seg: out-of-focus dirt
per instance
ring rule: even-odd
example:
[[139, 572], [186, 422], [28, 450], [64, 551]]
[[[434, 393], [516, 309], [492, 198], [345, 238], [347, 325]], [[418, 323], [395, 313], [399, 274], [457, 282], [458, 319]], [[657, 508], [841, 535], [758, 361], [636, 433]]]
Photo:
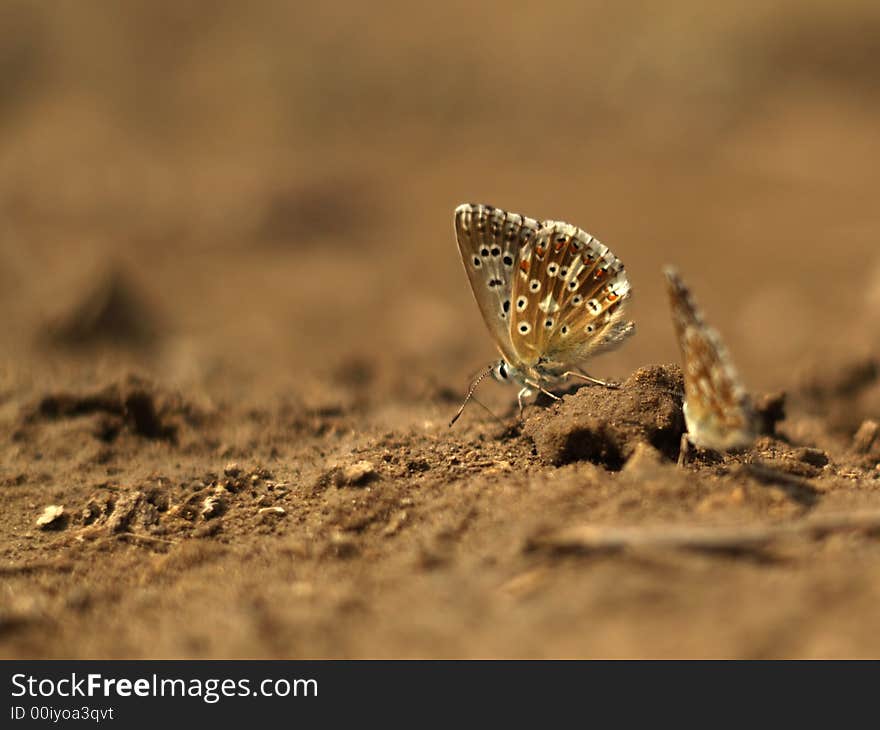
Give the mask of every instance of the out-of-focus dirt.
[[[625, 6], [561, 2], [512, 14], [501, 7], [446, 3], [425, 13], [402, 3], [376, 13], [360, 3], [332, 12], [269, 0], [258, 5], [145, 3], [5, 4], [0, 36], [0, 654], [9, 657], [802, 657], [880, 655], [880, 542], [873, 517], [880, 508], [880, 228], [876, 212], [880, 110], [876, 79], [880, 17], [873, 3], [749, 3], [708, 11], [695, 2]], [[626, 264], [635, 292], [630, 312], [639, 332], [623, 348], [588, 365], [592, 374], [622, 382], [620, 390], [571, 386], [559, 403], [542, 400], [517, 415], [515, 390], [487, 383], [453, 429], [447, 427], [473, 372], [495, 356], [463, 273], [452, 234], [452, 210], [462, 201], [486, 202], [537, 217], [568, 219], [600, 237]], [[678, 264], [728, 348], [764, 415], [765, 433], [746, 454], [697, 453], [684, 469], [674, 464], [682, 425], [680, 370], [669, 317], [660, 266]]]

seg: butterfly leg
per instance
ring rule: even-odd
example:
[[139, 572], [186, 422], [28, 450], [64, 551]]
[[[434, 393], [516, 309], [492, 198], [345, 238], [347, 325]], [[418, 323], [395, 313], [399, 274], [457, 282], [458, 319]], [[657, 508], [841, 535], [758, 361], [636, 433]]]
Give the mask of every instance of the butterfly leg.
[[593, 377], [578, 371], [566, 371], [562, 377], [568, 377], [572, 376], [593, 384], [602, 386], [611, 389], [619, 389], [621, 384], [611, 381], [604, 381]]
[[526, 379], [525, 381], [525, 386], [519, 391], [518, 398], [520, 416], [521, 418], [524, 408], [523, 398], [533, 395], [533, 388], [555, 400], [561, 400], [560, 397], [545, 389], [536, 382]]
[[518, 394], [519, 415], [521, 419], [522, 418], [524, 407], [523, 398], [528, 397], [532, 394], [532, 390], [527, 387], [523, 387]]
[[688, 433], [686, 432], [682, 434], [680, 445], [680, 450], [677, 465], [681, 467], [686, 465], [691, 449], [691, 443], [688, 437]]
[[549, 391], [545, 389], [537, 383], [527, 379], [525, 382], [528, 387], [537, 389], [540, 392], [555, 400], [561, 400], [561, 397], [556, 395]]

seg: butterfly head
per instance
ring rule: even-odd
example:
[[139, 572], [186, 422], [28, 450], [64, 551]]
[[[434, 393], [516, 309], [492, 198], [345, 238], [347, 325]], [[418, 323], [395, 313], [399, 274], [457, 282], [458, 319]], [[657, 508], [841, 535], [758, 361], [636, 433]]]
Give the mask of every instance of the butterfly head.
[[512, 372], [514, 370], [503, 357], [500, 360], [493, 365], [491, 372], [493, 378], [499, 382], [510, 382], [512, 378]]
[[533, 376], [530, 369], [520, 369], [515, 367], [506, 359], [503, 357], [493, 364], [490, 372], [494, 380], [503, 383], [514, 383], [524, 387], [526, 380]]

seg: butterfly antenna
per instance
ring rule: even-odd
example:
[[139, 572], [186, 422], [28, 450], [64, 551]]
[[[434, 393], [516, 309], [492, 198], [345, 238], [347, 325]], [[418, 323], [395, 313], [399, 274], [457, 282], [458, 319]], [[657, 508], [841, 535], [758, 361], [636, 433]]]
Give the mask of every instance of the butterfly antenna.
[[479, 375], [471, 385], [465, 398], [457, 412], [450, 422], [449, 427], [451, 428], [461, 415], [468, 402], [472, 397], [477, 387], [484, 377], [491, 373], [494, 366], [493, 364], [479, 374]]

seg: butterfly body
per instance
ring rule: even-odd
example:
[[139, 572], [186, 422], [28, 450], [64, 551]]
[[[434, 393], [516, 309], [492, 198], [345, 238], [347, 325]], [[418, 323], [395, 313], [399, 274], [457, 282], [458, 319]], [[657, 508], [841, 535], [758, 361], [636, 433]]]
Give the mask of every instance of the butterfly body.
[[623, 320], [623, 306], [631, 291], [622, 263], [608, 248], [582, 229], [561, 221], [540, 221], [486, 205], [462, 204], [455, 211], [456, 238], [474, 296], [502, 359], [491, 370], [496, 380], [517, 382], [522, 388], [519, 401], [536, 390], [543, 391], [570, 375], [578, 375], [576, 370], [587, 358], [618, 345], [635, 331], [633, 323]]
[[558, 383], [565, 379], [564, 371], [548, 368], [544, 363], [539, 363], [535, 366], [522, 366], [520, 370], [503, 357], [493, 365], [491, 372], [492, 376], [497, 382], [518, 384], [521, 388], [519, 396], [520, 404], [522, 399], [533, 395], [535, 390], [542, 390]]
[[682, 354], [684, 366], [685, 396], [683, 411], [687, 428], [687, 439], [696, 447], [720, 451], [727, 451], [749, 447], [756, 437], [756, 418], [749, 398], [717, 332], [706, 324], [689, 291], [675, 269], [668, 267], [665, 271], [674, 327]]
[[721, 451], [729, 451], [746, 448], [754, 441], [755, 435], [747, 421], [738, 422], [731, 428], [729, 424], [721, 422], [714, 414], [693, 405], [693, 398], [683, 404], [683, 411], [688, 431], [688, 436], [691, 443], [699, 448]]

